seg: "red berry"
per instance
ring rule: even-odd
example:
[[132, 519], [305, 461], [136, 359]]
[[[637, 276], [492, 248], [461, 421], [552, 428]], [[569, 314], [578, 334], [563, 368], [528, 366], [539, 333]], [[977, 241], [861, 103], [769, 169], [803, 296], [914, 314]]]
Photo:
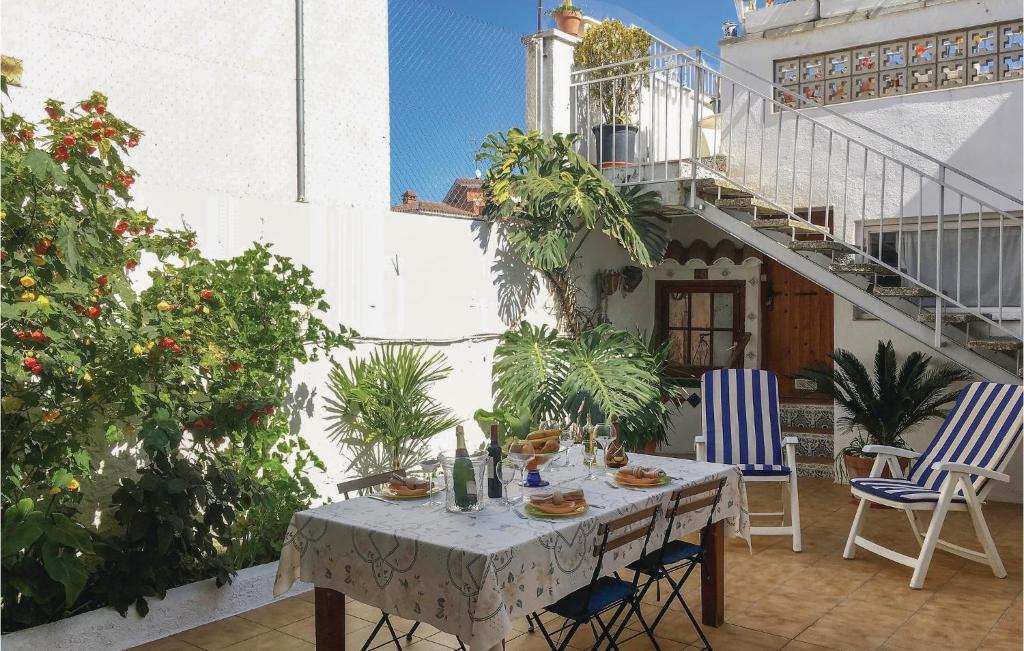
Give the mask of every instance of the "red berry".
[[153, 234], [155, 230], [153, 226], [146, 226], [145, 229], [145, 233], [148, 234]]
[[7, 137], [9, 143], [13, 145], [17, 145], [20, 141], [20, 140], [17, 135], [12, 134]]
[[26, 139], [32, 140], [31, 139], [35, 137], [34, 136], [34, 131], [30, 129], [23, 129], [22, 132], [22, 136]]
[[33, 357], [26, 357], [23, 361], [23, 368], [30, 370], [36, 366], [39, 362]]
[[264, 409], [264, 413], [268, 415], [272, 415], [274, 412], [274, 406], [270, 405], [267, 405]]
[[76, 144], [76, 139], [73, 134], [69, 134], [64, 136], [63, 143], [68, 146], [72, 146]]
[[31, 337], [33, 341], [42, 342], [46, 340], [47, 338], [42, 331], [36, 330], [31, 333]]
[[15, 333], [16, 338], [22, 341], [26, 340], [30, 337], [29, 333], [23, 331], [19, 331]]
[[41, 374], [43, 369], [41, 365], [37, 364], [37, 365], [31, 368], [31, 373], [37, 376]]
[[201, 298], [204, 300], [209, 300], [213, 298], [214, 294], [213, 290], [207, 289], [201, 290]]
[[108, 276], [105, 274], [98, 276], [97, 281], [98, 285], [103, 286], [105, 286], [108, 282]]
[[139, 143], [139, 138], [137, 135], [133, 135], [128, 139], [127, 144], [128, 147], [134, 147], [138, 145]]
[[127, 230], [129, 226], [126, 221], [119, 221], [113, 230], [116, 234], [121, 235]]
[[55, 120], [59, 119], [61, 114], [59, 110], [53, 107], [46, 106], [45, 110], [48, 116], [51, 120]]
[[103, 185], [105, 190], [111, 190], [113, 186], [112, 185], [111, 183], [107, 182], [106, 181]]
[[87, 153], [89, 154], [93, 154], [96, 150], [97, 149], [93, 146], [89, 146], [87, 149]]
[[46, 253], [49, 249], [52, 243], [50, 240], [44, 239], [35, 245], [34, 249], [37, 254], [42, 255]]
[[258, 424], [260, 416], [258, 413], [254, 413], [250, 415], [248, 419], [249, 423], [254, 425]]
[[182, 350], [179, 345], [176, 343], [171, 346], [171, 349], [174, 353], [179, 354], [183, 351]]
[[231, 372], [236, 372], [241, 369], [241, 364], [237, 362], [231, 362], [227, 365], [227, 369]]
[[117, 133], [115, 128], [111, 127], [106, 127], [103, 132], [103, 135], [107, 137], [111, 137]]
[[74, 312], [75, 310], [76, 314], [81, 315], [84, 313], [85, 309], [83, 306], [79, 305], [75, 305], [74, 308]]
[[106, 109], [104, 105], [101, 104], [96, 106], [96, 112], [101, 115], [105, 114]]
[[195, 241], [190, 239], [186, 242], [186, 246], [189, 248], [193, 248], [197, 245]]
[[97, 120], [95, 120], [90, 123], [91, 128], [95, 130], [99, 130], [103, 128], [103, 123]]
[[92, 111], [92, 107], [91, 103], [87, 102], [82, 102], [80, 105], [82, 109], [86, 111], [86, 112], [90, 112]]
[[137, 267], [137, 262], [133, 260], [130, 260], [126, 262], [125, 266], [128, 271], [132, 270]]
[[133, 227], [128, 231], [133, 235], [139, 235], [141, 232], [141, 228], [137, 227]]
[[96, 142], [100, 142], [102, 139], [102, 134], [101, 134], [97, 132], [91, 136], [91, 139]]
[[135, 181], [133, 177], [128, 175], [125, 175], [124, 180], [124, 184], [127, 186], [131, 186]]
[[67, 150], [64, 145], [58, 145], [55, 150], [54, 156], [56, 160], [61, 161], [65, 161], [69, 159], [69, 155]]
[[87, 314], [88, 318], [92, 319], [96, 319], [100, 316], [102, 312], [101, 308], [97, 305], [93, 305], [88, 308]]

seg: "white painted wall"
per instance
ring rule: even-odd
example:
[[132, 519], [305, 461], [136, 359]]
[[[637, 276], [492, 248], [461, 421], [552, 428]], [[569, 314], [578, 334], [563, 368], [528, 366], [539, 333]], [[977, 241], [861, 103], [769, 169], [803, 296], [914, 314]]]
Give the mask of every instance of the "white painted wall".
[[[136, 206], [173, 225], [185, 221], [199, 232], [199, 247], [214, 258], [238, 254], [254, 241], [273, 242], [275, 250], [311, 267], [332, 308], [326, 321], [348, 325], [369, 338], [457, 340], [437, 346], [455, 370], [435, 396], [468, 421], [473, 446], [484, 438], [470, 420], [474, 409], [491, 406], [490, 367], [495, 340], [456, 341], [471, 335], [499, 333], [519, 317], [503, 287], [523, 287], [523, 271], [499, 257], [481, 222], [389, 212], [387, 3], [382, 0], [351, 0], [305, 3], [307, 203], [295, 203], [294, 4], [264, 0], [240, 6], [189, 0], [173, 3], [145, 0], [129, 6], [110, 0], [78, 4], [13, 0], [3, 5], [3, 53], [24, 59], [24, 88], [12, 90], [14, 110], [38, 118], [45, 98], [78, 100], [97, 88], [110, 96], [110, 109], [146, 132], [142, 145], [133, 151], [132, 163], [139, 171]], [[314, 479], [323, 493], [331, 496], [345, 469], [334, 445], [324, 435], [323, 400], [317, 400], [312, 414], [297, 414], [297, 427], [328, 465], [327, 473]], [[303, 367], [294, 379], [297, 386], [323, 397], [328, 363]], [[548, 321], [543, 292], [523, 316], [535, 322]], [[96, 492], [108, 490], [117, 473], [107, 472]], [[374, 344], [360, 342], [355, 353], [366, 353]], [[450, 449], [452, 442], [444, 437], [437, 445]]]

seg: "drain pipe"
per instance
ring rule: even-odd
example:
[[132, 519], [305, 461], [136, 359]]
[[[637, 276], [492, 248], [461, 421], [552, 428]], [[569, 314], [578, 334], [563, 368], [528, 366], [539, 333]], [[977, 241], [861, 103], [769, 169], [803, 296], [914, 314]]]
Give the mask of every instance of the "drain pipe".
[[303, 0], [295, 0], [295, 17], [296, 39], [295, 51], [296, 73], [296, 162], [297, 202], [306, 202], [305, 191], [305, 138], [304, 115], [304, 41], [303, 18]]

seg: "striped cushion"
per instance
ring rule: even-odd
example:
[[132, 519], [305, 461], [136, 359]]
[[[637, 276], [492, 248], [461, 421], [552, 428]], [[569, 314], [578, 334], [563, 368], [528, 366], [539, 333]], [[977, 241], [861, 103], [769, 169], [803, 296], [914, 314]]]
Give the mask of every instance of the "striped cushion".
[[743, 475], [752, 476], [784, 476], [790, 474], [790, 467], [785, 465], [755, 464], [744, 464], [739, 466]]
[[[933, 470], [931, 466], [937, 462], [963, 463], [1001, 472], [1022, 435], [1022, 403], [1024, 399], [1024, 388], [1018, 385], [977, 382], [965, 387], [933, 440], [911, 469], [908, 478], [918, 486], [935, 491], [939, 490], [947, 473]], [[988, 480], [972, 475], [975, 490], [980, 492]]]
[[703, 411], [702, 417], [708, 462], [757, 466], [783, 466], [777, 378], [773, 372], [751, 369], [723, 369], [706, 372], [702, 378]]
[[[939, 491], [921, 487], [917, 484], [906, 479], [876, 478], [855, 478], [850, 480], [851, 487], [869, 494], [899, 502], [934, 502], [938, 500]], [[964, 502], [963, 497], [954, 497], [954, 501]]]

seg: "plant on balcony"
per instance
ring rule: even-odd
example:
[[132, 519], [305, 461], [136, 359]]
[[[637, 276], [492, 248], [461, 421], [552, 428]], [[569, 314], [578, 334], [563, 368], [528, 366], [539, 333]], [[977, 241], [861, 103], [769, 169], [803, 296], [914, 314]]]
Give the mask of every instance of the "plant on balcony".
[[367, 358], [356, 358], [349, 361], [347, 369], [336, 362], [329, 376], [329, 387], [334, 397], [327, 399], [328, 419], [331, 425], [328, 431], [349, 461], [349, 469], [360, 477], [415, 465], [428, 455], [430, 440], [439, 433], [454, 428], [461, 421], [449, 410], [429, 395], [435, 384], [447, 378], [452, 370], [441, 353], [427, 354], [426, 349], [405, 345], [388, 345], [371, 352]]
[[583, 15], [582, 9], [573, 4], [572, 0], [563, 0], [562, 4], [547, 13], [555, 18], [557, 29], [573, 36], [577, 36], [579, 32]]
[[590, 116], [590, 111], [598, 111], [603, 122], [591, 128], [597, 138], [599, 159], [604, 167], [632, 163], [635, 159], [637, 126], [633, 124], [637, 116], [641, 91], [650, 85], [647, 72], [650, 68], [648, 57], [651, 41], [651, 35], [640, 27], [627, 27], [618, 20], [606, 20], [588, 28], [574, 52], [574, 63], [581, 76], [580, 81], [584, 83], [589, 104], [584, 122], [591, 125], [594, 121]]
[[845, 412], [837, 423], [842, 430], [854, 434], [853, 440], [836, 454], [836, 469], [839, 476], [865, 476], [870, 468], [872, 455], [862, 451], [866, 445], [882, 445], [907, 449], [904, 433], [928, 419], [945, 416], [945, 411], [941, 407], [955, 400], [959, 391], [949, 389], [951, 384], [971, 379], [971, 372], [952, 364], [931, 365], [931, 357], [919, 351], [913, 351], [899, 364], [892, 343], [879, 341], [874, 358], [874, 368], [870, 372], [853, 353], [839, 348], [830, 355], [833, 367], [817, 364], [796, 373], [795, 377], [809, 380], [815, 384], [817, 392], [833, 399]]
[[[46, 117], [36, 124], [16, 114], [2, 114], [2, 272], [0, 276], [2, 367], [2, 618], [5, 632], [105, 605], [147, 613], [150, 598], [183, 583], [213, 577], [226, 583], [241, 563], [271, 561], [292, 510], [306, 506], [315, 492], [305, 473], [320, 463], [283, 414], [294, 368], [338, 346], [349, 346], [349, 331], [329, 328], [316, 315], [328, 308], [308, 269], [259, 245], [228, 260], [208, 260], [197, 249], [193, 231], [159, 228], [153, 216], [132, 206], [132, 187], [138, 175], [125, 158], [143, 137], [140, 131], [108, 110], [108, 98], [97, 91], [79, 103], [45, 102]], [[266, 526], [251, 536], [246, 556], [231, 555], [239, 523], [256, 521]], [[150, 269], [148, 288], [140, 290], [132, 271], [140, 262]]]
[[487, 198], [484, 213], [498, 227], [508, 249], [524, 264], [544, 277], [554, 297], [559, 327], [570, 335], [576, 336], [595, 320], [578, 305], [578, 286], [574, 271], [584, 244], [595, 232], [608, 237], [620, 245], [636, 264], [651, 268], [660, 263], [668, 240], [665, 226], [651, 213], [659, 204], [657, 193], [633, 187], [622, 192], [575, 150], [578, 139], [575, 135], [556, 134], [546, 139], [536, 132], [524, 133], [516, 128], [504, 133], [489, 134], [477, 158], [488, 163], [485, 191]]
[[632, 449], [639, 449], [650, 441], [664, 441], [671, 406], [678, 403], [680, 388], [675, 381], [662, 379], [667, 356], [663, 347], [646, 340], [639, 335], [604, 324], [583, 332], [578, 338], [566, 338], [544, 326], [537, 327], [523, 321], [517, 329], [507, 331], [495, 351], [492, 371], [495, 389], [496, 413], [528, 413], [535, 424], [543, 420], [585, 422], [588, 417], [595, 423], [618, 420], [623, 441]]

